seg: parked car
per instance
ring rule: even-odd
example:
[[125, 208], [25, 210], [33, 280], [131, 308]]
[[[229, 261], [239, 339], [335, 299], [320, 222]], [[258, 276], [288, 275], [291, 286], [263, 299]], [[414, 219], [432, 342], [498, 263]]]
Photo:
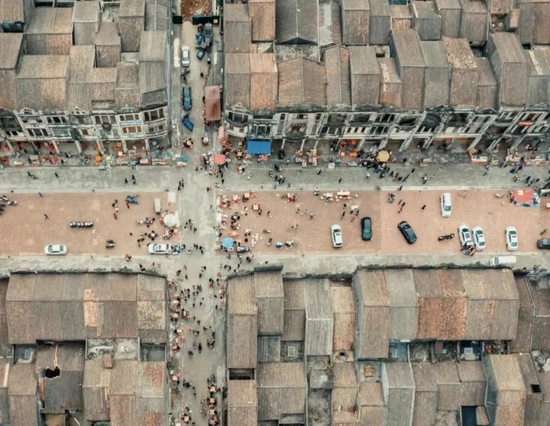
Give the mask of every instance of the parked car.
[[331, 227], [331, 234], [332, 244], [334, 248], [339, 248], [343, 246], [343, 241], [342, 230], [340, 226], [336, 224]]
[[462, 247], [466, 247], [465, 246], [469, 247], [473, 246], [473, 243], [470, 231], [468, 227], [468, 226], [463, 224], [458, 226], [459, 239]]
[[184, 67], [189, 67], [190, 65], [190, 50], [189, 46], [182, 46], [181, 51], [182, 49], [182, 53], [181, 66]]
[[505, 235], [507, 250], [512, 251], [513, 251], [517, 250], [518, 246], [518, 236], [517, 231], [515, 227], [507, 227], [505, 230]]
[[398, 228], [409, 245], [410, 244], [414, 244], [417, 240], [416, 234], [415, 233], [411, 226], [405, 221], [403, 221], [398, 224]]
[[44, 251], [46, 255], [66, 255], [68, 251], [68, 249], [66, 245], [61, 244], [58, 244], [54, 245], [46, 245]]
[[187, 86], [183, 88], [182, 92], [182, 103], [183, 109], [187, 111], [192, 109], [192, 96], [191, 87]]
[[484, 250], [486, 247], [486, 242], [483, 230], [482, 228], [478, 226], [479, 227], [474, 227], [472, 230], [473, 237], [476, 250]]
[[173, 249], [172, 245], [170, 244], [149, 243], [151, 244], [148, 244], [148, 253], [151, 254], [157, 255], [158, 254], [171, 254]]
[[206, 52], [204, 48], [199, 48], [196, 55], [197, 59], [202, 60], [204, 57]]
[[442, 194], [440, 199], [441, 209], [441, 213], [442, 217], [446, 218], [451, 216], [452, 210], [452, 203], [451, 194], [449, 193], [446, 193]]
[[361, 220], [361, 237], [363, 241], [370, 241], [372, 237], [372, 222], [370, 217], [363, 217]]
[[546, 238], [547, 239], [539, 239], [537, 242], [537, 247], [540, 249], [550, 249], [550, 239]]

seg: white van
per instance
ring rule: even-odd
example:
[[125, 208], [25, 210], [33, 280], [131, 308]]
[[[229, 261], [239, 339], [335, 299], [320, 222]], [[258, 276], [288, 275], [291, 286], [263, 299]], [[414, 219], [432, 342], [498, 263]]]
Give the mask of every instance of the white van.
[[517, 260], [516, 256], [498, 256], [500, 257], [495, 257], [490, 259], [490, 266], [500, 266], [511, 267], [515, 265], [517, 261]]
[[441, 213], [442, 217], [446, 218], [451, 216], [452, 211], [452, 207], [451, 194], [449, 193], [446, 193], [442, 194], [440, 199], [441, 207]]

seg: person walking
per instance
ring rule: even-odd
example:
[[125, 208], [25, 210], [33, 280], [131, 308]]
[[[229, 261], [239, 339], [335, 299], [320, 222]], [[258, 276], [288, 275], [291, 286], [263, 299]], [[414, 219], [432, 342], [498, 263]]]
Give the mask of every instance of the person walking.
[[425, 210], [426, 206], [427, 205], [423, 205], [421, 208], [421, 210]]
[[43, 196], [44, 195], [40, 192], [38, 192], [38, 195], [41, 199]]
[[44, 219], [49, 219], [49, 217], [45, 212], [44, 215]]
[[318, 169], [317, 175], [320, 175], [322, 172], [321, 168], [319, 171]]
[[340, 178], [338, 182], [339, 184], [342, 183], [342, 178]]

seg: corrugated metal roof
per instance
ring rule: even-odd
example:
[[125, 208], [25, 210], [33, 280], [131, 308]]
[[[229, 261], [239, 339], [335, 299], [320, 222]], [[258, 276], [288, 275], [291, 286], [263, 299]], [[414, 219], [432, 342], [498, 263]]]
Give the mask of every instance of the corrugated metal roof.
[[32, 17], [27, 28], [25, 30], [25, 34], [71, 34], [73, 29], [73, 25], [72, 21], [73, 11], [71, 8], [41, 8], [43, 7], [33, 9]]
[[388, 269], [384, 272], [388, 290], [391, 321], [390, 338], [395, 339], [414, 339], [417, 333], [418, 317], [418, 296], [414, 284], [413, 273], [411, 269]]
[[0, 21], [5, 22], [25, 22], [25, 17], [23, 3], [21, 0], [3, 0], [0, 4]]
[[162, 62], [166, 61], [166, 49], [158, 47], [160, 46], [165, 46], [167, 41], [167, 33], [164, 31], [142, 31], [141, 35], [139, 57], [139, 62]]
[[[355, 303], [353, 295], [353, 291], [351, 287], [347, 286], [332, 285], [330, 288], [331, 294], [332, 310], [334, 314], [346, 313], [348, 314], [352, 313], [355, 314]], [[285, 291], [286, 293], [286, 286]]]
[[102, 21], [99, 26], [99, 30], [96, 34], [94, 41], [96, 46], [120, 45], [120, 39], [119, 26], [118, 22], [108, 22]]
[[16, 79], [65, 79], [67, 75], [68, 71], [69, 57], [62, 55], [24, 55], [21, 60], [19, 72], [16, 76]]
[[306, 58], [298, 58], [279, 63], [279, 104], [286, 106], [308, 103], [319, 105], [326, 105], [325, 84], [325, 69], [323, 64]]
[[288, 280], [286, 278], [283, 282], [284, 294], [284, 309], [305, 309], [305, 290], [304, 290], [307, 280]]
[[398, 61], [401, 67], [424, 67], [425, 64], [418, 34], [414, 29], [400, 29], [392, 32], [393, 45], [395, 50], [394, 54]]
[[23, 39], [23, 34], [19, 33], [0, 33], [0, 69], [7, 70], [11, 70], [15, 68], [19, 59], [20, 52]]
[[230, 380], [228, 383], [227, 410], [227, 414], [228, 426], [235, 426], [248, 425], [252, 426], [257, 425], [258, 419], [258, 400], [256, 380]]
[[111, 376], [112, 369], [105, 369], [101, 359], [89, 360], [85, 362], [85, 366], [83, 382], [83, 395], [85, 408], [84, 412], [87, 420], [94, 420], [98, 421], [105, 420], [109, 420], [109, 403], [108, 399]]
[[501, 63], [525, 63], [526, 61], [523, 51], [515, 33], [503, 32], [496, 32], [491, 34], [490, 38], [494, 49], [498, 51], [499, 59]]
[[227, 364], [228, 368], [256, 368], [257, 357], [258, 322], [257, 315], [229, 314], [227, 328]]
[[355, 425], [357, 420], [357, 415], [355, 411], [356, 409], [357, 389], [353, 388], [334, 388], [331, 395], [332, 405], [332, 420], [334, 425], [342, 425], [346, 426], [349, 424]]
[[250, 54], [251, 91], [250, 101], [252, 109], [257, 109], [266, 108], [270, 110], [275, 110], [278, 98], [278, 72], [274, 54]]
[[254, 272], [254, 282], [256, 298], [273, 297], [280, 298], [284, 298], [283, 281], [281, 271], [264, 271], [260, 272]]
[[228, 53], [245, 53], [249, 52], [252, 38], [252, 30], [251, 21], [248, 12], [248, 5], [246, 4], [234, 3], [224, 4], [224, 50]]
[[[11, 341], [21, 343], [31, 343], [37, 340], [81, 340], [92, 337], [98, 338], [117, 337], [138, 337], [137, 275], [101, 274], [82, 274], [34, 275], [15, 275], [10, 278], [6, 306], [8, 313], [8, 326]], [[162, 307], [163, 302], [149, 306], [145, 303], [141, 304], [140, 322], [146, 330], [153, 328], [164, 334], [165, 326], [161, 312], [152, 314], [150, 309]], [[55, 302], [52, 298], [61, 299]]]
[[123, 426], [131, 426], [136, 424], [137, 420], [136, 397], [132, 395], [110, 395], [110, 419], [112, 424]]
[[85, 349], [84, 344], [76, 343], [65, 343], [52, 346], [42, 346], [37, 351], [35, 364], [38, 370], [49, 368], [59, 367], [64, 371], [84, 371], [84, 351]]
[[11, 394], [9, 400], [10, 408], [10, 420], [12, 426], [38, 426], [37, 399], [36, 395], [21, 395], [11, 396]]
[[359, 269], [356, 274], [356, 278], [361, 289], [362, 300], [358, 301], [365, 306], [373, 307], [376, 306], [389, 306], [389, 297], [387, 285], [385, 279], [384, 270], [373, 270]]
[[256, 304], [254, 281], [254, 275], [248, 275], [230, 279], [228, 286], [228, 314], [239, 315], [239, 314], [246, 315], [255, 315], [257, 311]]
[[334, 376], [334, 388], [357, 388], [358, 385], [356, 371], [354, 362], [338, 362], [333, 364], [332, 369]]
[[250, 81], [250, 55], [245, 53], [227, 53], [225, 56], [225, 77], [226, 81], [225, 88], [225, 96], [224, 97], [226, 105], [231, 106], [238, 104], [242, 104], [247, 109], [250, 105], [250, 94], [251, 90]]
[[370, 17], [370, 6], [368, 0], [342, 0], [342, 15], [341, 19], [342, 21], [343, 43], [346, 45], [366, 45], [368, 44]]
[[435, 377], [435, 368], [433, 363], [427, 362], [420, 363], [411, 363], [413, 373], [415, 388], [416, 392], [430, 392], [435, 393], [438, 391], [437, 384]]
[[258, 366], [257, 373], [258, 403], [258, 417], [260, 421], [267, 420], [278, 420], [281, 414], [305, 414], [306, 385], [304, 367], [303, 363], [263, 363]]
[[284, 329], [283, 334], [281, 338], [282, 341], [303, 341], [305, 337], [305, 321], [306, 315], [305, 310], [301, 309], [285, 309], [284, 314]]
[[275, 39], [276, 8], [276, 4], [275, 0], [249, 0], [249, 10], [252, 23], [252, 41], [271, 41]]
[[492, 374], [497, 390], [501, 392], [504, 391], [519, 391], [517, 392], [525, 391], [525, 384], [519, 364], [517, 355], [488, 355], [488, 360], [492, 370]]
[[316, 43], [318, 39], [318, 26], [319, 6], [317, 1], [305, 0], [278, 0], [276, 3], [276, 34], [277, 40], [281, 43], [292, 41], [298, 39], [312, 43]]
[[74, 23], [79, 22], [98, 22], [98, 18], [100, 10], [100, 6], [99, 1], [81, 1], [75, 2], [73, 9], [73, 14], [72, 19]]
[[326, 91], [327, 103], [330, 105], [337, 105], [339, 104], [350, 105], [351, 101], [351, 95], [350, 90], [351, 86], [350, 77], [350, 57], [349, 50], [340, 46], [335, 46], [325, 50], [325, 65], [327, 86]]
[[380, 407], [384, 406], [384, 402], [381, 383], [379, 382], [360, 382], [359, 387], [359, 391], [357, 401], [358, 406], [375, 406]]
[[145, 0], [121, 0], [120, 5], [119, 12], [119, 16], [123, 18], [132, 17], [144, 17], [145, 13]]
[[10, 424], [9, 401], [9, 397], [8, 390], [7, 386], [6, 388], [2, 387], [1, 389], [0, 387], [0, 420], [1, 424]]
[[83, 371], [62, 371], [60, 375], [54, 378], [43, 378], [45, 410], [46, 413], [63, 414], [67, 411], [79, 411], [83, 409], [83, 395], [81, 386], [83, 377]]
[[8, 381], [9, 395], [25, 396], [36, 395], [37, 389], [37, 379], [34, 367], [32, 364], [15, 364], [10, 366]]
[[329, 283], [328, 279], [312, 279], [314, 278], [308, 280], [305, 287], [306, 315], [308, 320], [325, 319], [332, 320], [333, 316], [332, 317], [331, 297]]
[[392, 362], [388, 362], [383, 364], [386, 371], [387, 382], [390, 389], [414, 389], [414, 379], [412, 373], [411, 367], [408, 363], [400, 362], [390, 363]]

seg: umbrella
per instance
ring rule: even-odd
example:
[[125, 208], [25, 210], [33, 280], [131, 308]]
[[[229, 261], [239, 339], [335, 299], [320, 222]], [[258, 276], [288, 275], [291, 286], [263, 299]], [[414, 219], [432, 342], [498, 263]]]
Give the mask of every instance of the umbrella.
[[233, 239], [229, 237], [224, 237], [222, 241], [222, 245], [225, 249], [229, 249], [229, 248], [233, 247], [234, 243], [234, 241]]
[[226, 163], [226, 156], [222, 154], [216, 154], [213, 159], [213, 162], [217, 165], [222, 165]]
[[390, 156], [388, 151], [384, 150], [380, 151], [379, 150], [377, 157], [377, 161], [381, 162], [383, 163], [388, 161]]
[[177, 217], [175, 214], [171, 213], [167, 214], [166, 214], [163, 219], [166, 227], [176, 227], [178, 222]]

